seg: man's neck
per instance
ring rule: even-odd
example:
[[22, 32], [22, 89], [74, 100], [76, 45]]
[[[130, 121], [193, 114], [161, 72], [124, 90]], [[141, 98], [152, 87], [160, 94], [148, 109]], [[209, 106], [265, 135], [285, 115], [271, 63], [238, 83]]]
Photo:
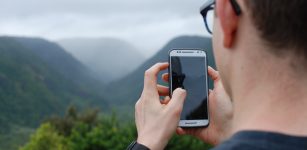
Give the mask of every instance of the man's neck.
[[[237, 78], [234, 82], [238, 83], [233, 91], [234, 107], [234, 111], [233, 131], [235, 132], [245, 130], [255, 130], [277, 132], [290, 135], [307, 136], [307, 83], [305, 77], [301, 79], [294, 78], [298, 76], [292, 73], [289, 68], [281, 65], [286, 65], [289, 63], [281, 64], [274, 64], [275, 60], [271, 60], [266, 63], [269, 64], [272, 62], [273, 65], [268, 65], [259, 63], [253, 66], [253, 68], [249, 68], [245, 70], [241, 68], [242, 72], [239, 72], [245, 77]], [[249, 69], [257, 69], [258, 73]]]

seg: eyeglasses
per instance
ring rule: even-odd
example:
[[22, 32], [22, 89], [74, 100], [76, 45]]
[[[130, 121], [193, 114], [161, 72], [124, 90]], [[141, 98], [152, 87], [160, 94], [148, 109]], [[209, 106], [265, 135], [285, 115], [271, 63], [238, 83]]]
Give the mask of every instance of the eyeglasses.
[[[208, 33], [212, 34], [213, 28], [214, 13], [215, 1], [216, 0], [207, 0], [207, 2], [201, 7], [200, 12], [203, 17], [205, 24], [206, 30], [207, 28]], [[239, 5], [236, 1], [237, 0], [230, 0], [230, 2], [237, 16], [239, 16], [241, 13], [241, 9]]]

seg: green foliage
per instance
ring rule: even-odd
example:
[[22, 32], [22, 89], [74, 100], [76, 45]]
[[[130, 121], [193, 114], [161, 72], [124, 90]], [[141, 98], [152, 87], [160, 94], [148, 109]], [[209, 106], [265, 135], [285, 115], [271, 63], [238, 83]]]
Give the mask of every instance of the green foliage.
[[75, 127], [79, 125], [80, 123], [88, 125], [89, 127], [93, 127], [94, 126], [98, 123], [97, 119], [98, 113], [99, 112], [98, 109], [89, 110], [89, 111], [79, 114], [78, 113], [75, 107], [71, 106], [67, 109], [66, 115], [62, 118], [57, 116], [52, 117], [46, 121], [49, 122], [56, 128], [58, 133], [62, 135], [66, 136], [70, 135], [74, 128]]
[[136, 130], [134, 125], [130, 124], [124, 125], [126, 126], [121, 126], [114, 114], [112, 117], [105, 116], [98, 120], [98, 110], [96, 109], [86, 111], [82, 113], [77, 113], [76, 108], [70, 107], [64, 117], [53, 117], [40, 126], [36, 133], [32, 135], [30, 142], [25, 145], [21, 150], [61, 150], [93, 150], [116, 149], [125, 149], [129, 144], [136, 136]]
[[31, 138], [30, 142], [24, 147], [20, 149], [25, 150], [63, 150], [65, 149], [64, 145], [64, 141], [65, 141], [64, 137], [59, 135], [56, 131], [56, 130], [51, 124], [47, 123], [46, 124], [42, 124], [41, 126]]
[[[74, 107], [70, 107], [66, 114], [63, 118], [59, 117], [54, 117], [43, 124], [40, 127], [32, 136], [30, 141], [23, 147], [19, 150], [111, 150], [122, 150], [126, 148], [132, 141], [136, 139], [137, 135], [136, 129], [134, 123], [124, 123], [124, 124], [117, 120], [115, 113], [111, 116], [104, 116], [98, 117], [98, 111], [94, 109], [80, 113], [78, 113]], [[189, 136], [184, 137], [174, 136], [165, 149], [177, 150], [196, 149], [202, 149], [204, 150], [210, 148], [209, 146], [194, 138], [188, 137]]]

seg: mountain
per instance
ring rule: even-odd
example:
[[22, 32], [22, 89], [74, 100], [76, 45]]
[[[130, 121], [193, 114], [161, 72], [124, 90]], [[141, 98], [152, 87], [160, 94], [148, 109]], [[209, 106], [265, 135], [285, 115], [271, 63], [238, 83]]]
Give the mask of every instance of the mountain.
[[[138, 99], [142, 91], [143, 87], [144, 72], [153, 65], [158, 62], [168, 62], [168, 53], [171, 49], [176, 48], [201, 48], [207, 51], [208, 59], [208, 65], [215, 67], [215, 63], [213, 55], [211, 39], [210, 38], [195, 36], [182, 36], [176, 38], [172, 40], [165, 46], [155, 55], [144, 63], [136, 70], [130, 74], [119, 80], [115, 82], [110, 83], [107, 87], [106, 93], [109, 93], [107, 98], [109, 102], [113, 102], [109, 105], [116, 107], [118, 112], [122, 112], [126, 114], [129, 112], [133, 117], [132, 112], [135, 103]], [[158, 83], [163, 83], [160, 78]], [[212, 81], [210, 80], [210, 84], [212, 88]]]
[[57, 42], [84, 64], [96, 73], [98, 78], [105, 82], [110, 82], [123, 77], [134, 70], [145, 61], [145, 58], [134, 46], [127, 42], [122, 40], [111, 38], [74, 38], [70, 39], [64, 39]]
[[37, 38], [29, 38], [17, 37], [13, 37], [13, 39], [20, 43], [30, 51], [36, 55], [46, 63], [53, 69], [60, 73], [64, 77], [71, 81], [80, 85], [81, 86], [87, 86], [85, 87], [96, 85], [95, 83], [100, 82], [95, 76], [95, 74], [78, 60], [70, 54], [66, 52], [66, 50], [61, 47], [56, 43], [48, 41], [43, 39]]
[[43, 39], [35, 38], [5, 37], [0, 37], [0, 119], [0, 133], [4, 133], [9, 132], [12, 126], [17, 126], [33, 128], [37, 126], [45, 118], [53, 114], [63, 114], [68, 106], [73, 104], [80, 108], [84, 108], [89, 106], [93, 106], [108, 110], [108, 103], [105, 101], [99, 88], [103, 89], [104, 85], [93, 78], [89, 70], [63, 49], [55, 43], [50, 42]]

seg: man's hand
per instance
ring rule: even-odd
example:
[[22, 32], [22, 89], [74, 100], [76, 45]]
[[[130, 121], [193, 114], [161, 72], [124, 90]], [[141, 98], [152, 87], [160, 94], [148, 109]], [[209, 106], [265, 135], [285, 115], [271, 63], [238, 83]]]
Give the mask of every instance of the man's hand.
[[165, 147], [175, 131], [178, 125], [186, 94], [185, 90], [177, 89], [173, 92], [172, 99], [168, 97], [162, 102], [160, 100], [160, 96], [168, 96], [168, 88], [157, 84], [157, 76], [159, 72], [168, 68], [169, 63], [157, 63], [145, 72], [144, 83], [144, 88], [141, 96], [135, 106], [135, 117], [138, 134], [137, 142], [146, 146], [152, 150], [161, 150]]
[[[186, 134], [195, 136], [203, 141], [211, 144], [216, 145], [223, 141], [229, 137], [231, 133], [231, 122], [233, 114], [233, 112], [232, 103], [223, 86], [219, 75], [218, 72], [213, 69], [214, 68], [209, 67], [208, 72], [209, 76], [213, 79], [214, 83], [214, 89], [210, 90], [209, 97], [209, 107], [210, 119], [210, 123], [208, 128], [190, 129], [186, 129], [178, 128], [176, 132], [180, 135], [186, 135]], [[168, 82], [169, 75], [165, 73], [162, 77], [164, 81]]]

